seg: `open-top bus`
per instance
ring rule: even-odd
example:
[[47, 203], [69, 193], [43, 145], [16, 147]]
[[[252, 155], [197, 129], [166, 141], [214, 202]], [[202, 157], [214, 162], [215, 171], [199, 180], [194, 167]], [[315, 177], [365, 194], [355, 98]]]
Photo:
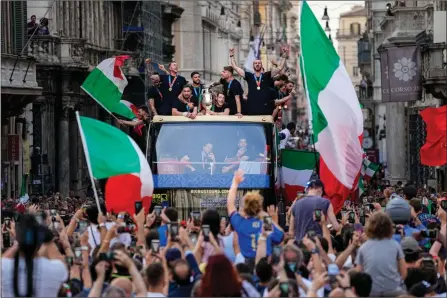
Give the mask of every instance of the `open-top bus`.
[[248, 190], [258, 190], [264, 197], [264, 204], [276, 204], [275, 185], [278, 171], [277, 166], [278, 149], [276, 145], [276, 133], [275, 124], [271, 116], [245, 116], [241, 118], [234, 116], [197, 116], [195, 120], [180, 116], [155, 116], [150, 126], [148, 135], [146, 155], [151, 166], [154, 179], [154, 192], [152, 205], [174, 206], [178, 209], [180, 218], [186, 219], [192, 211], [201, 211], [208, 208], [217, 209], [222, 215], [226, 214], [226, 204], [227, 194], [233, 178], [233, 172], [241, 168], [245, 174], [245, 181], [240, 185], [239, 198]]

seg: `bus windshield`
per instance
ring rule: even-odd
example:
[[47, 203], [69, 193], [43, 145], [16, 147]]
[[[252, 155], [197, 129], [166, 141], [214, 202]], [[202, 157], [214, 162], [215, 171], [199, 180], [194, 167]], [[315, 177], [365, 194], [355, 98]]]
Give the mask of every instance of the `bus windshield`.
[[241, 187], [250, 188], [269, 188], [270, 153], [265, 124], [256, 123], [246, 123], [234, 122], [228, 123], [200, 122], [162, 123], [157, 130], [155, 142], [155, 152], [152, 150], [152, 160], [154, 175], [155, 187], [162, 188], [228, 188], [231, 184], [233, 173], [239, 169], [243, 170], [247, 179]]

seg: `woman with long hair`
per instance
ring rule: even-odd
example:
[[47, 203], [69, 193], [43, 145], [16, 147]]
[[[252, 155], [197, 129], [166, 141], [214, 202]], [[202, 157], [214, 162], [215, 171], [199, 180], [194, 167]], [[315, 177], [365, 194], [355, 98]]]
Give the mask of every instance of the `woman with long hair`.
[[65, 264], [61, 261], [54, 243], [52, 232], [47, 228], [39, 224], [34, 216], [25, 213], [17, 224], [16, 229], [16, 240], [13, 246], [6, 251], [2, 258], [2, 297], [56, 297], [61, 285], [68, 277], [68, 272]]
[[247, 282], [240, 279], [234, 267], [225, 255], [220, 254], [209, 257], [204, 276], [202, 277], [199, 292], [199, 297], [260, 297], [259, 293]]

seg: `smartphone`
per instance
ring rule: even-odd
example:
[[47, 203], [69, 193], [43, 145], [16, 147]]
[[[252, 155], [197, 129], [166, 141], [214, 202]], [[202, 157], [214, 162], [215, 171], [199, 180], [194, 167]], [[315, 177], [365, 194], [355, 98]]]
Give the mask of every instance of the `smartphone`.
[[267, 216], [265, 217], [264, 218], [264, 230], [267, 231], [272, 231], [273, 229], [272, 222], [272, 218], [271, 216]]
[[9, 248], [11, 245], [11, 240], [9, 232], [4, 232], [2, 233], [3, 241], [3, 247], [5, 248]]
[[279, 285], [280, 293], [280, 297], [289, 297], [289, 283], [287, 282], [280, 282]]
[[179, 233], [179, 228], [178, 223], [174, 222], [175, 223], [171, 223], [169, 231], [170, 231], [171, 239], [171, 240], [175, 241]]
[[115, 260], [115, 254], [112, 250], [112, 252], [102, 253], [100, 253], [99, 258], [102, 261], [111, 261]]
[[283, 250], [281, 246], [274, 246], [272, 251], [272, 255], [271, 260], [272, 264], [274, 265], [279, 263], [281, 254], [282, 254]]
[[223, 221], [227, 223], [228, 222], [228, 218], [225, 216], [221, 216], [221, 221]]
[[81, 247], [75, 247], [74, 250], [74, 262], [77, 264], [82, 264], [82, 252]]
[[136, 239], [132, 238], [130, 245], [130, 247], [136, 247], [137, 241]]
[[65, 257], [66, 262], [70, 268], [72, 265], [73, 267], [74, 261], [73, 257], [67, 257], [69, 256]]
[[157, 239], [153, 239], [151, 242], [151, 249], [153, 254], [157, 254], [159, 253], [160, 245], [160, 241]]
[[78, 227], [79, 229], [79, 234], [83, 234], [87, 228], [88, 226], [88, 222], [85, 220], [80, 220], [79, 223]]
[[337, 282], [336, 276], [340, 274], [338, 266], [335, 264], [329, 264], [328, 267], [328, 271], [329, 283], [332, 284], [336, 282]]
[[191, 217], [193, 221], [194, 226], [200, 226], [201, 218], [201, 213], [196, 211], [192, 211], [194, 212], [191, 212]]
[[316, 231], [314, 230], [308, 230], [307, 233], [307, 235], [309, 239], [314, 239], [312, 238], [316, 237]]
[[322, 210], [320, 209], [315, 209], [314, 211], [315, 221], [317, 222], [321, 222], [321, 216]]
[[441, 201], [440, 204], [441, 208], [445, 211], [447, 212], [447, 199], [445, 199]]
[[40, 226], [41, 225], [44, 223], [44, 217], [45, 215], [43, 210], [38, 210], [36, 214], [36, 220]]
[[50, 212], [51, 217], [52, 216], [56, 216], [57, 214], [57, 213], [56, 209], [51, 209]]
[[197, 244], [198, 236], [195, 234], [191, 234], [190, 237], [191, 240], [194, 246], [195, 245]]
[[154, 211], [156, 216], [159, 217], [161, 216], [162, 208], [162, 206], [154, 206]]
[[143, 208], [143, 206], [142, 201], [136, 201], [135, 204], [135, 213], [136, 215], [140, 213], [140, 212]]
[[208, 242], [209, 240], [210, 226], [208, 225], [202, 225], [202, 229], [204, 237], [204, 241]]
[[9, 229], [11, 228], [11, 220], [8, 216], [8, 218], [5, 218], [4, 224], [5, 222], [5, 227]]
[[348, 222], [352, 224], [355, 223], [355, 212], [351, 211], [352, 212], [349, 212], [348, 218]]

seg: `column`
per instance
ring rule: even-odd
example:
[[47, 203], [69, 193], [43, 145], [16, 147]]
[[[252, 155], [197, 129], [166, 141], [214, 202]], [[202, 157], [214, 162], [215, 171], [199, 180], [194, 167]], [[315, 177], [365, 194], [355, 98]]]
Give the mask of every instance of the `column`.
[[69, 145], [70, 143], [69, 150], [69, 155], [70, 169], [69, 173], [70, 181], [70, 190], [75, 190], [83, 188], [78, 185], [79, 179], [78, 152], [79, 147], [82, 147], [82, 144], [78, 143], [78, 139], [80, 141], [77, 121], [74, 113], [69, 113]]
[[390, 182], [392, 184], [398, 181], [406, 181], [406, 168], [407, 164], [406, 151], [406, 138], [405, 115], [405, 102], [393, 102], [391, 103], [386, 103], [386, 134], [387, 140], [386, 144], [387, 164], [387, 168]]
[[60, 113], [59, 124], [59, 137], [58, 168], [58, 190], [63, 198], [69, 194], [70, 182], [70, 164], [69, 127], [69, 114], [70, 110], [67, 106], [63, 104], [62, 109]]

